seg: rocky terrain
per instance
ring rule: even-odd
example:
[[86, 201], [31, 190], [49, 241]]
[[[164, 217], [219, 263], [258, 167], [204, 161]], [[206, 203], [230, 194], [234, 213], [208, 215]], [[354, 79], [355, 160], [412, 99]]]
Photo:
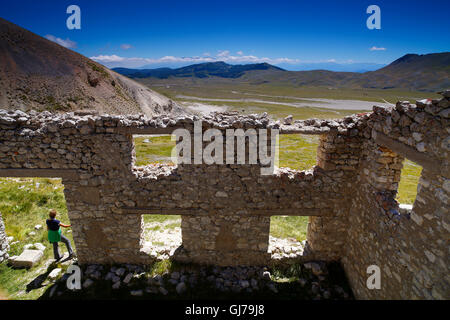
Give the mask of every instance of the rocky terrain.
[[282, 299], [296, 294], [297, 299], [312, 299], [316, 300], [329, 299], [353, 299], [352, 294], [348, 287], [343, 273], [338, 264], [334, 263], [328, 264], [320, 262], [309, 262], [290, 269], [281, 270], [265, 267], [215, 267], [182, 265], [172, 266], [174, 270], [166, 270], [160, 274], [153, 273], [141, 266], [128, 264], [108, 266], [102, 265], [90, 265], [82, 267], [82, 289], [70, 291], [65, 285], [70, 274], [62, 274], [61, 269], [54, 269], [52, 277], [47, 280], [54, 283], [41, 298], [46, 299], [115, 299], [119, 298], [134, 299], [194, 299], [198, 298], [219, 299], [236, 297], [243, 298], [259, 298]]
[[1, 263], [9, 258], [8, 250], [10, 249], [9, 242], [6, 235], [5, 228], [2, 218], [1, 211], [0, 214], [0, 263]]
[[0, 18], [0, 109], [27, 111], [31, 110], [64, 112], [84, 109], [95, 110], [100, 113], [123, 114], [143, 113], [149, 116], [164, 114], [176, 115], [186, 113], [183, 109], [169, 99], [132, 80], [121, 75], [77, 53]]

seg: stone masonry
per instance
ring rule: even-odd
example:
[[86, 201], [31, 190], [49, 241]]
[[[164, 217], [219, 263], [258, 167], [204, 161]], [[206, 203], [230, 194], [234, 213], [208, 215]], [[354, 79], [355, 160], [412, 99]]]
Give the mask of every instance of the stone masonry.
[[4, 223], [3, 222], [1, 212], [0, 215], [0, 263], [7, 260], [9, 257], [8, 253], [9, 249], [9, 243], [6, 235]]
[[[394, 107], [374, 107], [374, 111], [334, 120], [287, 120], [283, 123], [271, 121], [265, 114], [244, 116], [233, 113], [215, 114], [201, 118], [194, 116], [171, 118], [162, 116], [149, 119], [141, 115], [117, 116], [73, 113], [57, 114], [0, 110], [0, 177], [61, 177], [80, 264], [130, 263], [149, 264], [153, 261], [143, 244], [142, 214], [173, 214], [182, 216], [182, 244], [172, 258], [180, 261], [216, 265], [262, 265], [270, 262], [269, 245], [270, 215], [310, 216], [304, 260], [341, 260], [356, 297], [364, 299], [450, 299], [450, 289], [448, 244], [450, 224], [448, 212], [450, 191], [449, 154], [450, 149], [449, 90], [441, 100], [423, 100], [414, 105], [400, 102]], [[184, 128], [192, 132], [195, 120], [202, 120], [203, 130], [215, 128], [224, 133], [228, 129], [277, 129], [282, 134], [311, 134], [320, 136], [316, 166], [306, 172], [277, 167], [272, 175], [260, 175], [261, 164], [213, 164], [151, 165], [136, 168], [132, 134], [171, 134], [176, 128]], [[395, 197], [404, 157], [414, 161], [423, 167], [417, 198], [411, 212], [401, 211]], [[381, 268], [381, 289], [366, 289], [367, 269], [372, 264]]]

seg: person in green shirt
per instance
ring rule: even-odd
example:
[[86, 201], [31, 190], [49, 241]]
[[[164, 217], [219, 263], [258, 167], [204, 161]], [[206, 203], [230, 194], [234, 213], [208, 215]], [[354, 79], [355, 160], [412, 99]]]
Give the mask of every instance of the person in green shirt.
[[49, 212], [49, 217], [46, 221], [48, 232], [48, 238], [49, 242], [53, 244], [54, 257], [57, 261], [62, 258], [59, 251], [59, 247], [58, 243], [63, 242], [66, 246], [68, 250], [69, 254], [69, 259], [71, 259], [74, 254], [71, 245], [70, 240], [65, 237], [61, 232], [61, 227], [68, 228], [72, 226], [63, 224], [58, 220], [56, 219], [57, 211], [52, 208]]

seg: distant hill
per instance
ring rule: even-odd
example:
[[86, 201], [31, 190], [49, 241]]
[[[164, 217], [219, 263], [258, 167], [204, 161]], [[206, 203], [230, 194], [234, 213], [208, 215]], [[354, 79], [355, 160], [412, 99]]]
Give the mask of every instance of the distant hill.
[[421, 55], [415, 54], [408, 54], [396, 60], [387, 66], [378, 70], [364, 73], [361, 78], [357, 82], [360, 86], [371, 88], [412, 88], [418, 90], [438, 91], [450, 87], [450, 51], [443, 53], [438, 53]]
[[84, 109], [95, 110], [105, 113], [117, 114], [144, 113], [148, 115], [184, 113], [183, 109], [167, 98], [132, 80], [106, 68], [99, 64], [75, 52], [39, 36], [12, 23], [0, 18], [0, 109], [19, 109], [25, 111], [31, 110], [70, 111]]
[[278, 85], [311, 86], [325, 86], [339, 88], [370, 88], [385, 89], [392, 88], [425, 91], [439, 91], [450, 87], [450, 52], [420, 55], [414, 54], [408, 54], [396, 60], [390, 64], [378, 70], [361, 73], [353, 72], [337, 72], [325, 70], [293, 71], [288, 71], [266, 63], [261, 64], [231, 65], [221, 62], [198, 64], [176, 69], [165, 68], [141, 70], [137, 69], [115, 68], [117, 72], [132, 78], [149, 79], [194, 78], [209, 78], [211, 82], [218, 78], [229, 79], [235, 82], [243, 82], [257, 85], [263, 83], [274, 83]]
[[210, 62], [206, 63], [202, 63], [174, 69], [168, 68], [146, 69], [113, 68], [114, 71], [132, 78], [144, 78], [153, 77], [161, 79], [166, 79], [170, 77], [179, 77], [183, 78], [190, 77], [204, 78], [211, 77], [234, 78], [238, 78], [244, 75], [246, 71], [263, 70], [267, 70], [286, 71], [281, 68], [266, 63], [239, 65], [231, 65], [224, 62]]

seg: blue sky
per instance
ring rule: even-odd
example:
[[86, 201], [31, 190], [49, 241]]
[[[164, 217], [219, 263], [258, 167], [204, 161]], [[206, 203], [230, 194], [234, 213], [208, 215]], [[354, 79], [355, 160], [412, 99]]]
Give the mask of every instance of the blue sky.
[[[52, 0], [33, 1], [29, 0], [1, 1], [0, 16], [25, 28], [55, 41], [108, 66], [146, 67], [179, 66], [200, 62], [221, 60], [231, 63], [269, 62], [291, 70], [299, 70], [310, 64], [322, 65], [337, 63], [350, 66], [355, 63], [387, 64], [407, 53], [428, 53], [450, 51], [450, 19], [446, 16], [450, 10], [450, 1], [361, 0], [271, 1], [218, 1], [212, 0], [156, 1]], [[81, 30], [68, 30], [66, 26], [66, 7], [76, 3], [81, 9]], [[370, 30], [366, 27], [367, 7], [374, 4], [381, 8], [381, 30]]]

